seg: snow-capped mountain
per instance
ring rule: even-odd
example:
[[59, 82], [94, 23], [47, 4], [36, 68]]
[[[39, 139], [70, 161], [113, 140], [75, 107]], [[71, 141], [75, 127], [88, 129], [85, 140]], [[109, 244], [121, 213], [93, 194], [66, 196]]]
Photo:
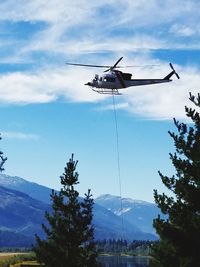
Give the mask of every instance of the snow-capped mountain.
[[125, 220], [130, 222], [137, 226], [138, 228], [144, 232], [155, 234], [155, 231], [153, 227], [153, 219], [157, 217], [157, 216], [162, 213], [160, 211], [155, 204], [144, 201], [138, 200], [134, 200], [130, 198], [122, 198], [122, 200], [119, 196], [115, 196], [108, 194], [104, 194], [95, 199], [95, 203], [96, 203], [111, 211], [116, 215], [120, 217], [124, 216], [123, 217]]
[[132, 223], [126, 220], [121, 221], [121, 218], [110, 211], [99, 205], [95, 203], [93, 211], [93, 216], [94, 214], [93, 220], [95, 231], [95, 237], [97, 240], [108, 239], [125, 239], [130, 241], [135, 240], [156, 240], [157, 238], [156, 236], [150, 233], [146, 233], [144, 232], [138, 227]]
[[113, 212], [117, 215], [119, 216], [129, 211], [134, 208], [139, 208], [142, 206], [147, 206], [149, 207], [153, 205], [153, 206], [156, 205], [145, 201], [139, 200], [134, 200], [130, 198], [122, 198], [118, 196], [114, 196], [109, 194], [104, 194], [95, 199], [96, 204], [97, 203], [100, 204]]

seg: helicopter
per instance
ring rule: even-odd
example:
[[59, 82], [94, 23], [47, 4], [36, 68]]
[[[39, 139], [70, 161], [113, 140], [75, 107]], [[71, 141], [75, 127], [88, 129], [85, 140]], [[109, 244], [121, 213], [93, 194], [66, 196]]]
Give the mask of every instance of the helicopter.
[[179, 79], [180, 79], [179, 75], [178, 75], [173, 66], [172, 63], [169, 63], [170, 68], [171, 66], [172, 71], [162, 79], [132, 79], [132, 74], [130, 73], [126, 73], [119, 70], [118, 71], [119, 68], [132, 67], [137, 67], [135, 66], [118, 66], [119, 62], [124, 58], [122, 57], [121, 56], [113, 66], [93, 65], [88, 64], [66, 63], [67, 65], [80, 66], [90, 67], [101, 68], [106, 68], [106, 69], [102, 75], [95, 74], [95, 77], [91, 81], [84, 84], [92, 88], [92, 90], [100, 94], [110, 94], [121, 95], [121, 94], [118, 89], [124, 89], [128, 87], [146, 85], [162, 83], [170, 82], [172, 81], [171, 77], [174, 75]]

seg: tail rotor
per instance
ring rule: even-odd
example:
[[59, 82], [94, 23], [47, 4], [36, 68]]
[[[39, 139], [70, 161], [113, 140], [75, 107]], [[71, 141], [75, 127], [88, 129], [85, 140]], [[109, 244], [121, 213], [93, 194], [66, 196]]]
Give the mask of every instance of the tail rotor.
[[173, 63], [169, 63], [170, 66], [177, 78], [180, 79], [180, 77], [175, 70], [172, 64]]

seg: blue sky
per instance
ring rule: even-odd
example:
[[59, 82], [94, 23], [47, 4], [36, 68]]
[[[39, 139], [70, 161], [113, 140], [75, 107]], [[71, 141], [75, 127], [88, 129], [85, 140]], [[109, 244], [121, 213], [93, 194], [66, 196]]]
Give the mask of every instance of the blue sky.
[[5, 166], [7, 174], [20, 176], [28, 180], [59, 189], [59, 177], [62, 173], [66, 162], [73, 152], [79, 161], [78, 169], [80, 181], [79, 189], [82, 196], [90, 187], [95, 198], [104, 192], [119, 195], [119, 186], [117, 168], [116, 137], [114, 118], [112, 107], [112, 97], [99, 95], [83, 85], [94, 77], [95, 72], [101, 74], [101, 69], [78, 68], [66, 66], [65, 62], [108, 65], [115, 63], [118, 58], [124, 57], [121, 65], [139, 65], [158, 64], [158, 67], [147, 67], [128, 69], [137, 78], [164, 78], [170, 71], [168, 63], [172, 62], [181, 78], [169, 84], [135, 87], [124, 90], [122, 96], [115, 97], [118, 122], [122, 196], [153, 201], [153, 188], [166, 192], [157, 173], [160, 169], [165, 175], [175, 173], [167, 155], [174, 149], [167, 130], [175, 130], [172, 120], [173, 116], [185, 122], [184, 105], [191, 105], [188, 100], [189, 91], [195, 94], [199, 93], [200, 75], [200, 29], [199, 25], [200, 3], [194, 0], [172, 1], [151, 0], [147, 2], [142, 0], [109, 0], [95, 1], [76, 0], [42, 1], [8, 0], [0, 3], [0, 98], [1, 120], [0, 131], [2, 135], [1, 148], [8, 159]]

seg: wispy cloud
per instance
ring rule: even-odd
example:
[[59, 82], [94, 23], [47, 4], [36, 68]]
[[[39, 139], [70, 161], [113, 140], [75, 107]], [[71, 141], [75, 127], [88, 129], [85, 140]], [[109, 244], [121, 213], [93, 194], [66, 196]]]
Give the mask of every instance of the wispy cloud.
[[[187, 119], [186, 118], [184, 107], [185, 105], [190, 106], [192, 105], [188, 99], [189, 97], [189, 91], [197, 95], [198, 91], [199, 93], [200, 74], [199, 70], [195, 69], [183, 69], [179, 67], [180, 80], [175, 80], [176, 78], [174, 76], [174, 81], [169, 84], [152, 85], [147, 87], [133, 87], [129, 89], [125, 92], [125, 98], [128, 103], [128, 108], [129, 112], [140, 115], [142, 117], [151, 119], [162, 120], [168, 120], [174, 117], [183, 119]], [[153, 77], [158, 77], [159, 73], [155, 73], [151, 72]]]
[[198, 24], [194, 26], [195, 25], [189, 26], [191, 25], [185, 25], [175, 24], [170, 28], [170, 32], [171, 32], [179, 36], [187, 37], [191, 37], [195, 35], [198, 35], [198, 37], [200, 33], [199, 26]]
[[[101, 96], [92, 91], [83, 84], [92, 78], [96, 70], [64, 67], [65, 60], [81, 61], [87, 63], [112, 64], [118, 57], [127, 55], [127, 65], [160, 63], [160, 69], [153, 69], [134, 70], [134, 78], [163, 77], [170, 71], [164, 61], [160, 61], [156, 56], [152, 57], [150, 51], [169, 49], [200, 49], [200, 45], [196, 37], [199, 33], [198, 27], [200, 4], [197, 0], [186, 1], [170, 0], [163, 1], [155, 0], [146, 1], [142, 0], [131, 1], [131, 0], [119, 1], [109, 0], [95, 1], [78, 0], [74, 1], [64, 0], [57, 1], [51, 0], [47, 1], [35, 0], [26, 1], [22, 0], [17, 1], [9, 0], [0, 3], [0, 25], [4, 30], [0, 37], [2, 52], [1, 62], [23, 62], [31, 64], [31, 71], [8, 72], [0, 75], [0, 102], [20, 104], [39, 103], [45, 103], [55, 101], [61, 97], [67, 101], [82, 102], [94, 102], [103, 101], [108, 96]], [[188, 91], [197, 92], [200, 80], [199, 69], [189, 68], [177, 65], [182, 80], [166, 85], [159, 85], [144, 87], [130, 88], [124, 91], [122, 103], [118, 107], [129, 111], [129, 112], [154, 119], [167, 119], [173, 116], [184, 117], [183, 105], [187, 102]], [[8, 20], [10, 24], [10, 32], [5, 31]], [[101, 51], [106, 53], [99, 57]], [[94, 53], [90, 57], [87, 53]], [[94, 62], [89, 62], [91, 58]]]
[[113, 110], [114, 107], [116, 110], [127, 110], [129, 106], [130, 105], [126, 102], [121, 102], [115, 103], [114, 101], [114, 106], [113, 108], [113, 103], [108, 105], [104, 105], [100, 108], [97, 110], [105, 110], [103, 111], [109, 110]]
[[46, 103], [54, 101], [60, 97], [62, 97], [69, 101], [80, 102], [96, 102], [106, 97], [97, 96], [97, 94], [92, 91], [87, 87], [84, 84], [92, 78], [91, 72], [83, 69], [79, 71], [72, 69], [62, 68], [64, 69], [54, 69], [38, 70], [38, 72], [31, 73], [25, 72], [17, 72], [6, 74], [0, 75], [0, 102], [5, 103], [25, 104], [36, 103]]
[[[127, 0], [125, 1], [118, 0], [117, 6], [114, 0], [93, 1], [79, 0], [72, 2], [68, 0], [60, 0], [59, 2], [52, 0], [46, 2], [37, 0], [33, 1], [27, 1], [21, 0], [17, 1], [9, 0], [0, 4], [0, 10], [2, 15], [0, 19], [2, 22], [13, 21], [13, 27], [20, 22], [24, 22], [24, 29], [30, 34], [29, 38], [21, 40], [21, 35], [18, 39], [13, 39], [13, 34], [6, 33], [1, 39], [9, 41], [13, 40], [14, 45], [13, 48], [14, 56], [20, 57], [24, 57], [38, 51], [43, 52], [51, 52], [67, 56], [73, 53], [95, 52], [103, 50], [111, 51], [127, 51], [131, 52], [135, 49], [152, 49], [173, 48], [180, 47], [180, 41], [176, 40], [175, 35], [180, 36], [192, 36], [192, 29], [197, 29], [197, 24], [199, 17], [200, 3], [194, 0], [188, 1], [182, 1], [181, 6], [178, 0], [169, 0], [162, 2], [155, 0], [151, 0], [147, 2], [142, 0], [134, 1]], [[32, 29], [31, 25], [41, 23], [45, 23], [30, 35]], [[191, 18], [188, 25], [185, 24], [185, 18]], [[193, 46], [192, 39], [186, 46]]]
[[1, 132], [3, 138], [11, 139], [26, 140], [38, 140], [40, 138], [39, 135], [34, 134], [30, 134], [19, 132], [8, 132], [6, 131], [4, 132], [5, 131]]
[[[94, 92], [88, 87], [83, 84], [88, 81], [93, 77], [94, 71], [80, 68], [79, 70], [72, 68], [64, 68], [62, 69], [54, 69], [42, 70], [38, 73], [14, 73], [1, 75], [0, 80], [0, 102], [20, 104], [39, 103], [46, 103], [54, 101], [61, 97], [67, 101], [80, 102], [99, 102], [109, 98], [109, 96], [103, 96]], [[200, 71], [195, 68], [186, 68], [176, 65], [176, 68], [182, 78], [178, 81], [174, 76], [174, 81], [168, 84], [153, 85], [147, 86], [133, 87], [122, 90], [123, 95], [119, 96], [119, 100], [116, 104], [116, 109], [123, 109], [135, 114], [153, 119], [171, 119], [172, 117], [185, 118], [184, 105], [188, 103], [188, 96], [190, 91], [196, 94], [199, 90], [200, 76]], [[134, 78], [163, 78], [166, 74], [170, 72], [170, 68], [166, 65], [161, 64], [159, 68], [152, 68], [134, 69]], [[110, 109], [111, 105], [106, 105], [103, 109]]]

